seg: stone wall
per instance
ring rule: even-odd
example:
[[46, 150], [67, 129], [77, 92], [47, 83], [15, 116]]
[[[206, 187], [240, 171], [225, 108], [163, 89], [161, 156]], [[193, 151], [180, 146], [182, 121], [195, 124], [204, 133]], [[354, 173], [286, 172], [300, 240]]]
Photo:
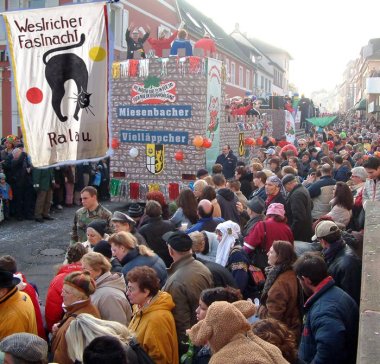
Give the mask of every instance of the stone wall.
[[380, 272], [380, 247], [379, 242], [380, 226], [379, 222], [380, 216], [380, 202], [368, 202], [366, 209], [366, 216], [364, 236], [363, 249], [362, 283], [361, 290], [360, 316], [357, 364], [371, 364], [379, 362], [380, 354], [380, 292], [379, 288]]

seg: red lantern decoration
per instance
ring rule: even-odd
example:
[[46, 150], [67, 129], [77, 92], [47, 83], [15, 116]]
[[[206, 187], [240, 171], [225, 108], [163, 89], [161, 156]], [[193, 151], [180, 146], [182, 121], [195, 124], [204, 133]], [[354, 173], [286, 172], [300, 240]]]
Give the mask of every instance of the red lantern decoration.
[[111, 144], [112, 149], [118, 149], [120, 145], [119, 139], [115, 138], [113, 138]]
[[261, 137], [259, 137], [258, 139], [257, 137], [256, 143], [257, 145], [262, 146], [263, 145], [263, 141]]
[[246, 145], [250, 146], [254, 146], [255, 144], [255, 140], [253, 138], [247, 137], [249, 138], [245, 138], [244, 143]]
[[174, 156], [177, 161], [182, 161], [184, 158], [184, 154], [182, 150], [177, 150], [179, 151], [176, 151]]
[[204, 140], [202, 136], [198, 135], [193, 138], [193, 144], [194, 146], [199, 148], [202, 147], [203, 143]]
[[211, 147], [212, 145], [212, 141], [208, 138], [203, 138], [203, 142], [202, 147], [207, 149]]

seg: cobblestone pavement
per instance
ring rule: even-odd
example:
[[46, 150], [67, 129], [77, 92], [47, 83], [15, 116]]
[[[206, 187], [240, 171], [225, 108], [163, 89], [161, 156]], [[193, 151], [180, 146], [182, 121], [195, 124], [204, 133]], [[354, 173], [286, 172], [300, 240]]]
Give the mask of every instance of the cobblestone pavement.
[[[0, 255], [10, 254], [15, 258], [18, 264], [18, 270], [25, 274], [27, 280], [37, 285], [40, 294], [40, 298], [44, 303], [47, 289], [51, 280], [55, 276], [56, 267], [62, 263], [64, 259], [65, 252], [69, 244], [72, 225], [75, 211], [78, 207], [71, 208], [65, 208], [61, 211], [52, 211], [51, 215], [56, 219], [53, 221], [47, 221], [40, 223], [33, 221], [6, 221], [0, 223]], [[112, 211], [119, 210], [123, 211], [126, 203], [112, 202], [101, 203]]]

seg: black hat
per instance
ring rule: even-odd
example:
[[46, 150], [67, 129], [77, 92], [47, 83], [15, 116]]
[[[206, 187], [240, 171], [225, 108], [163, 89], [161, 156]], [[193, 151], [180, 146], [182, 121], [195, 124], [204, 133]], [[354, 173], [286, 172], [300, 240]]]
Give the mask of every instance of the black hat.
[[91, 228], [98, 232], [101, 237], [103, 237], [105, 234], [107, 226], [107, 223], [103, 220], [94, 220], [86, 226], [89, 228]]
[[283, 186], [284, 186], [290, 182], [295, 181], [293, 180], [297, 180], [296, 179], [295, 175], [291, 174], [287, 174], [282, 178], [282, 182], [281, 180]]
[[196, 176], [198, 179], [208, 175], [210, 173], [205, 169], [199, 169], [197, 172]]
[[94, 247], [93, 251], [101, 254], [106, 257], [106, 258], [111, 259], [112, 257], [111, 245], [105, 240], [101, 240], [101, 241], [97, 243]]
[[127, 212], [130, 217], [140, 217], [142, 216], [144, 212], [142, 208], [139, 204], [135, 203], [132, 203], [129, 207]]
[[179, 252], [185, 252], [189, 251], [192, 247], [192, 241], [188, 234], [185, 233], [181, 231], [175, 231], [173, 232], [169, 232], [165, 233], [162, 237], [167, 243], [169, 245], [175, 250]]
[[19, 284], [22, 281], [18, 278], [13, 276], [13, 273], [4, 270], [0, 270], [0, 288], [12, 288]]
[[254, 212], [258, 214], [262, 214], [264, 212], [265, 208], [265, 201], [261, 198], [257, 196], [256, 196], [247, 202], [247, 207], [251, 209]]
[[131, 217], [124, 213], [117, 211], [115, 211], [112, 216], [111, 221], [117, 221], [125, 223], [134, 224], [135, 224], [135, 222]]

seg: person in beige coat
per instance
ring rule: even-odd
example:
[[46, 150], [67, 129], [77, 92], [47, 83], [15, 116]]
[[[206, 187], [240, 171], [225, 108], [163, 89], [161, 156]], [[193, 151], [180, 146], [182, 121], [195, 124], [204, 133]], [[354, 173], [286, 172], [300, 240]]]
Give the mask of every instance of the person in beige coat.
[[211, 304], [207, 311], [206, 317], [191, 328], [188, 332], [191, 341], [196, 345], [203, 345], [208, 342], [213, 354], [209, 362], [211, 364], [227, 363], [242, 364], [283, 364], [288, 363], [283, 357], [279, 349], [275, 346], [266, 342], [252, 333], [251, 327], [246, 318], [247, 313], [243, 313], [245, 302], [241, 301], [230, 303], [222, 301], [218, 301]]
[[125, 280], [122, 274], [118, 273], [111, 273], [111, 264], [102, 254], [94, 252], [86, 253], [82, 258], [82, 264], [83, 270], [88, 271], [96, 283], [96, 290], [91, 296], [91, 301], [94, 306], [98, 308], [101, 318], [104, 320], [116, 321], [127, 326], [131, 320], [132, 312], [131, 307], [127, 299], [126, 293], [127, 289]]

